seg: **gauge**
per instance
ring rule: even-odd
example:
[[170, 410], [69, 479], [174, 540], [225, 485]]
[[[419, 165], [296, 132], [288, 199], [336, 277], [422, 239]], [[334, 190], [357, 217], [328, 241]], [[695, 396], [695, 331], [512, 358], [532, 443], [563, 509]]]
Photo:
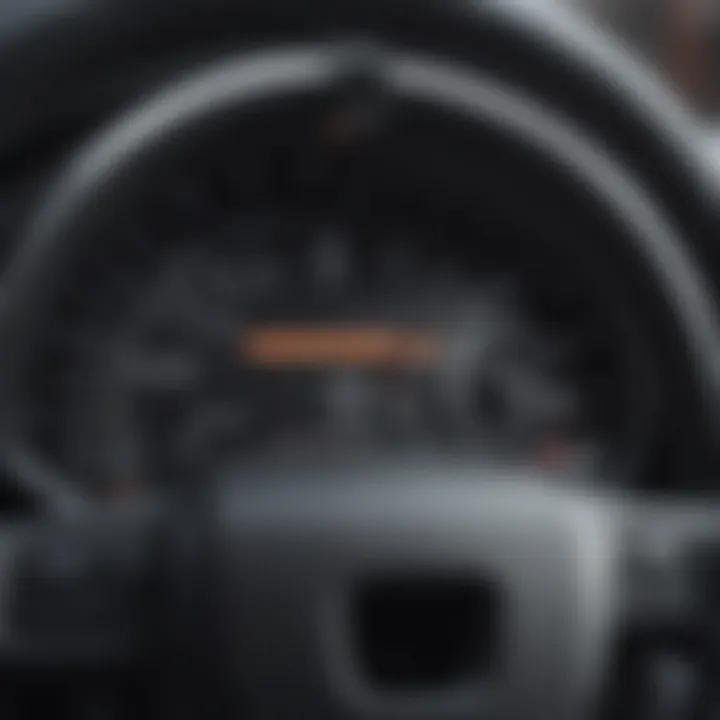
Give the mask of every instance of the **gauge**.
[[598, 378], [588, 374], [573, 346], [573, 325], [544, 320], [521, 278], [496, 269], [487, 271], [443, 254], [458, 247], [437, 247], [394, 227], [371, 241], [355, 242], [351, 228], [325, 227], [320, 219], [300, 234], [309, 239], [304, 245], [276, 241], [273, 221], [235, 222], [224, 243], [188, 242], [159, 258], [152, 271], [136, 282], [121, 321], [97, 326], [93, 353], [82, 358], [86, 366], [66, 388], [77, 404], [64, 443], [74, 464], [110, 488], [170, 482], [181, 473], [213, 474], [226, 464], [261, 458], [292, 462], [333, 457], [349, 459], [387, 453], [460, 453], [510, 462], [528, 462], [575, 470], [599, 461], [610, 442], [595, 393]]

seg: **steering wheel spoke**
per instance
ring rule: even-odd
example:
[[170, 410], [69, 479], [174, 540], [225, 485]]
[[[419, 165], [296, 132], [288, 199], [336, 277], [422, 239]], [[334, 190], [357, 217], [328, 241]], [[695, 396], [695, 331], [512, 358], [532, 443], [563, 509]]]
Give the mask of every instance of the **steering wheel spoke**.
[[618, 577], [621, 601], [611, 673], [607, 681], [606, 718], [635, 717], [649, 718], [661, 716], [674, 718], [712, 717], [718, 704], [716, 688], [720, 656], [720, 635], [716, 631], [720, 596], [716, 591], [720, 568], [720, 505], [711, 499], [681, 500], [677, 498], [646, 500], [625, 498], [623, 504], [623, 530], [621, 571]]
[[720, 503], [703, 499], [695, 502], [667, 501], [637, 502], [629, 506], [626, 541], [625, 591], [628, 624], [649, 628], [689, 628], [702, 621], [710, 603], [720, 601], [720, 595], [713, 598], [713, 576], [720, 574]]
[[10, 671], [27, 670], [45, 671], [122, 666], [128, 665], [141, 657], [143, 646], [141, 613], [147, 554], [144, 543], [148, 519], [136, 511], [105, 512], [99, 509], [92, 517], [21, 522], [0, 526], [0, 667]]
[[414, 466], [373, 466], [347, 473], [319, 469], [310, 480], [297, 477], [298, 470], [245, 477], [223, 496], [218, 523], [222, 549], [219, 567], [224, 586], [230, 676], [241, 679], [243, 695], [264, 719], [286, 717], [291, 708], [302, 707], [303, 716], [424, 718], [526, 717], [532, 707], [554, 717], [575, 717], [595, 701], [616, 609], [613, 579], [619, 557], [617, 514], [611, 503], [598, 498], [575, 497], [536, 478], [528, 480], [476, 467], [438, 467], [420, 462]]

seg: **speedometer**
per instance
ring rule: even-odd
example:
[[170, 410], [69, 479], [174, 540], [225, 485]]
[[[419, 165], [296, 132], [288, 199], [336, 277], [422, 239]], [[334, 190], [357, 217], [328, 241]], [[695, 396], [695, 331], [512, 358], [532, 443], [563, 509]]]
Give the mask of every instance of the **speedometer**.
[[[496, 143], [465, 118], [404, 97], [391, 109], [370, 88], [351, 86], [321, 99], [292, 96], [238, 115], [229, 109], [212, 133], [203, 125], [150, 140], [151, 153], [139, 153], [107, 180], [116, 189], [76, 229], [69, 214], [67, 236], [74, 244], [67, 265], [60, 266], [43, 322], [52, 332], [39, 352], [30, 394], [42, 395], [29, 435], [71, 474], [111, 494], [170, 485], [182, 477], [210, 478], [243, 463], [355, 462], [380, 455], [466, 457], [502, 463], [550, 466], [556, 475], [610, 474], [623, 480], [643, 461], [653, 434], [658, 397], [655, 365], [632, 304], [609, 289], [608, 276], [625, 247], [602, 245], [603, 220], [579, 203], [576, 209], [556, 200], [579, 191], [557, 167], [538, 162], [533, 150], [515, 142]], [[534, 188], [517, 214], [514, 199], [521, 183]]]
[[543, 299], [522, 274], [479, 259], [460, 242], [436, 244], [419, 229], [392, 224], [373, 239], [358, 240], [353, 227], [327, 229], [322, 217], [293, 221], [300, 238], [279, 232], [277, 220], [256, 218], [235, 222], [214, 242], [186, 241], [155, 261], [152, 271], [134, 280], [125, 306], [114, 322], [85, 326], [96, 351], [84, 356], [66, 391], [76, 408], [65, 439], [73, 464], [112, 489], [151, 485], [191, 472], [218, 472], [224, 463], [263, 459], [289, 463], [331, 458], [350, 459], [385, 454], [461, 454], [508, 462], [550, 465], [556, 470], [591, 469], [611, 452], [613, 398], [604, 394], [610, 368], [587, 363], [594, 351], [569, 313], [543, 307]]

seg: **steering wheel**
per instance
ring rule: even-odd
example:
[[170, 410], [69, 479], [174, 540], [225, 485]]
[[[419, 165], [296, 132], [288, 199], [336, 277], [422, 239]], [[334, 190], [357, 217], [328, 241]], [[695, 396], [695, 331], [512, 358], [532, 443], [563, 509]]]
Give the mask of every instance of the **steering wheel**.
[[[0, 286], [0, 413], [6, 474], [45, 502], [45, 514], [0, 525], [0, 661], [11, 677], [52, 677], [69, 669], [134, 669], [157, 717], [470, 719], [577, 718], [590, 712], [625, 713], [631, 700], [628, 642], [645, 658], [660, 649], [688, 661], [700, 685], [683, 707], [688, 716], [710, 710], [718, 646], [715, 595], [720, 506], [705, 495], [669, 497], [618, 484], [636, 476], [652, 441], [670, 440], [666, 468], [674, 482], [706, 484], [714, 468], [720, 385], [716, 360], [720, 339], [705, 199], [710, 185], [688, 119], [638, 67], [590, 30], [550, 6], [314, 3], [267, 8], [251, 2], [69, 6], [64, 18], [27, 18], [18, 4], [11, 40], [18, 59], [38, 52], [39, 38], [54, 39], [41, 51], [74, 72], [72, 83], [47, 95], [49, 76], [10, 62], [26, 96], [43, 100], [30, 123], [27, 103], [0, 121], [0, 147], [30, 145], [58, 110], [55, 100], [90, 88], [89, 55], [103, 77], [148, 34], [156, 43], [146, 60], [150, 79], [69, 153], [32, 207]], [[378, 211], [372, 188], [383, 187], [383, 198], [421, 215], [417, 197], [472, 211], [480, 194], [523, 218], [597, 292], [633, 390], [617, 461], [594, 466], [601, 483], [567, 483], [568, 472], [463, 453], [338, 456], [276, 462], [276, 457], [209, 468], [181, 459], [167, 471], [175, 474], [126, 502], [75, 477], [62, 477], [35, 453], [27, 410], [36, 391], [34, 370], [81, 278], [138, 251], [118, 229], [183, 167], [238, 146], [243, 191], [250, 204], [273, 205], [257, 192], [258, 174], [275, 162], [262, 153], [279, 145], [297, 147], [342, 186], [341, 207], [355, 221]], [[366, 362], [397, 363], [398, 344], [388, 353], [385, 333]], [[648, 418], [663, 414], [664, 430], [647, 431]], [[405, 197], [399, 190], [416, 181], [425, 194]], [[436, 355], [427, 342], [412, 357]], [[307, 174], [292, 192], [312, 185]], [[316, 203], [309, 189], [299, 205]]]

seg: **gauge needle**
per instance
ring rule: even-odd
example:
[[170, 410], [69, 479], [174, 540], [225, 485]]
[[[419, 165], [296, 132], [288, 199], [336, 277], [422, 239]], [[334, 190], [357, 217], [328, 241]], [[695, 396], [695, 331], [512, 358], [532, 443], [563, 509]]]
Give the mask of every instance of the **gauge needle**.
[[316, 326], [270, 326], [249, 329], [238, 338], [238, 353], [244, 362], [269, 369], [275, 368], [350, 367], [379, 368], [407, 368], [419, 366], [432, 366], [437, 363], [441, 354], [441, 345], [438, 338], [426, 332], [406, 331], [386, 327]]

